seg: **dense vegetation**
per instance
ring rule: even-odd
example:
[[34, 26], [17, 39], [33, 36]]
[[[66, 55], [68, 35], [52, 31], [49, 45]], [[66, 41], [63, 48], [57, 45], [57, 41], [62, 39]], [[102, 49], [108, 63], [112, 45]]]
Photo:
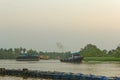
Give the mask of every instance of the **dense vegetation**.
[[1, 48], [0, 51], [0, 59], [15, 59], [18, 55], [19, 57], [20, 53], [27, 53], [31, 55], [32, 54], [36, 54], [40, 56], [49, 56], [50, 59], [55, 59], [62, 58], [69, 57], [71, 53], [69, 52], [65, 52], [61, 53], [57, 52], [47, 52], [37, 51], [32, 49], [28, 50], [24, 48], [20, 47], [21, 48], [17, 48], [11, 49], [13, 48], [5, 49]]
[[[106, 60], [120, 60], [117, 58], [120, 58], [120, 46], [116, 46], [118, 47], [115, 49], [109, 50], [111, 51], [103, 50], [99, 49], [96, 45], [91, 44], [87, 44], [86, 46], [79, 51], [81, 55], [85, 57], [85, 60], [89, 60], [94, 59], [94, 60], [101, 59], [100, 57], [102, 57], [102, 61], [103, 59]], [[52, 59], [62, 58], [69, 57], [71, 54], [71, 52], [62, 52], [64, 53], [56, 52], [47, 52], [37, 51], [32, 49], [28, 50], [25, 48], [19, 47], [21, 48], [13, 48], [15, 49], [11, 48], [7, 49], [3, 48], [0, 48], [0, 59], [15, 59], [21, 52], [23, 53], [27, 53], [31, 54], [32, 53], [36, 54], [40, 56], [49, 56], [51, 60]]]
[[87, 45], [83, 48], [80, 50], [81, 55], [83, 55], [85, 57], [120, 57], [120, 46], [119, 46], [115, 49], [113, 49], [109, 51], [105, 50], [106, 49], [102, 50], [96, 47], [98, 46], [95, 45], [89, 44]]

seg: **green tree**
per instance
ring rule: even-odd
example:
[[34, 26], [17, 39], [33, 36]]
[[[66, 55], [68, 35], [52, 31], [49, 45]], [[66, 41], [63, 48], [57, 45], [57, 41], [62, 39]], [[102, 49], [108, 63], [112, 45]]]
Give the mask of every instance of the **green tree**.
[[87, 57], [99, 57], [104, 56], [103, 52], [98, 48], [97, 49], [96, 45], [88, 44], [83, 48], [82, 48], [80, 52], [82, 56]]

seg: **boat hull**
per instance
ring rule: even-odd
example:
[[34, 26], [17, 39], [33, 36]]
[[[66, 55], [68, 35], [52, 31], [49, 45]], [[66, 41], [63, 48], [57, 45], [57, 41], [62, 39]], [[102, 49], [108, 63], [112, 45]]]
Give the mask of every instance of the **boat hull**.
[[70, 58], [66, 59], [60, 59], [61, 62], [65, 62], [72, 63], [81, 63], [83, 59], [83, 57], [79, 57], [81, 58], [77, 58], [69, 59]]
[[41, 59], [38, 57], [18, 57], [17, 56], [16, 61], [39, 61]]

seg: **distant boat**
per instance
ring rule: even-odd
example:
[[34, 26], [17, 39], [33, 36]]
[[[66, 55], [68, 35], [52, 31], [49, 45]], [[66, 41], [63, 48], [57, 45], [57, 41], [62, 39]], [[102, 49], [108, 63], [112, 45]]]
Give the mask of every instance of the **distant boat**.
[[61, 62], [65, 62], [74, 63], [81, 63], [83, 59], [83, 57], [79, 54], [81, 53], [76, 52], [78, 53], [72, 53], [72, 56], [68, 58], [60, 59]]
[[40, 55], [40, 59], [43, 60], [49, 60], [49, 56], [42, 55], [41, 57]]
[[39, 56], [35, 54], [23, 53], [21, 54], [17, 57], [16, 58], [17, 61], [39, 61], [40, 59], [40, 57]]

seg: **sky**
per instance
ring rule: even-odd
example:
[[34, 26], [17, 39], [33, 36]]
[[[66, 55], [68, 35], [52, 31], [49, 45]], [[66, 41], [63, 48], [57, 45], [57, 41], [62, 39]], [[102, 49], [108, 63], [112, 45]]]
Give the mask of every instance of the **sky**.
[[80, 51], [80, 49], [85, 47], [88, 44], [93, 44], [97, 46], [97, 47], [101, 49], [106, 49], [108, 50], [115, 49], [120, 43], [120, 0], [0, 0], [0, 48], [16, 48], [21, 47], [29, 49], [35, 49], [41, 51], [53, 52], [54, 51], [58, 52], [61, 51], [69, 51], [73, 52]]

